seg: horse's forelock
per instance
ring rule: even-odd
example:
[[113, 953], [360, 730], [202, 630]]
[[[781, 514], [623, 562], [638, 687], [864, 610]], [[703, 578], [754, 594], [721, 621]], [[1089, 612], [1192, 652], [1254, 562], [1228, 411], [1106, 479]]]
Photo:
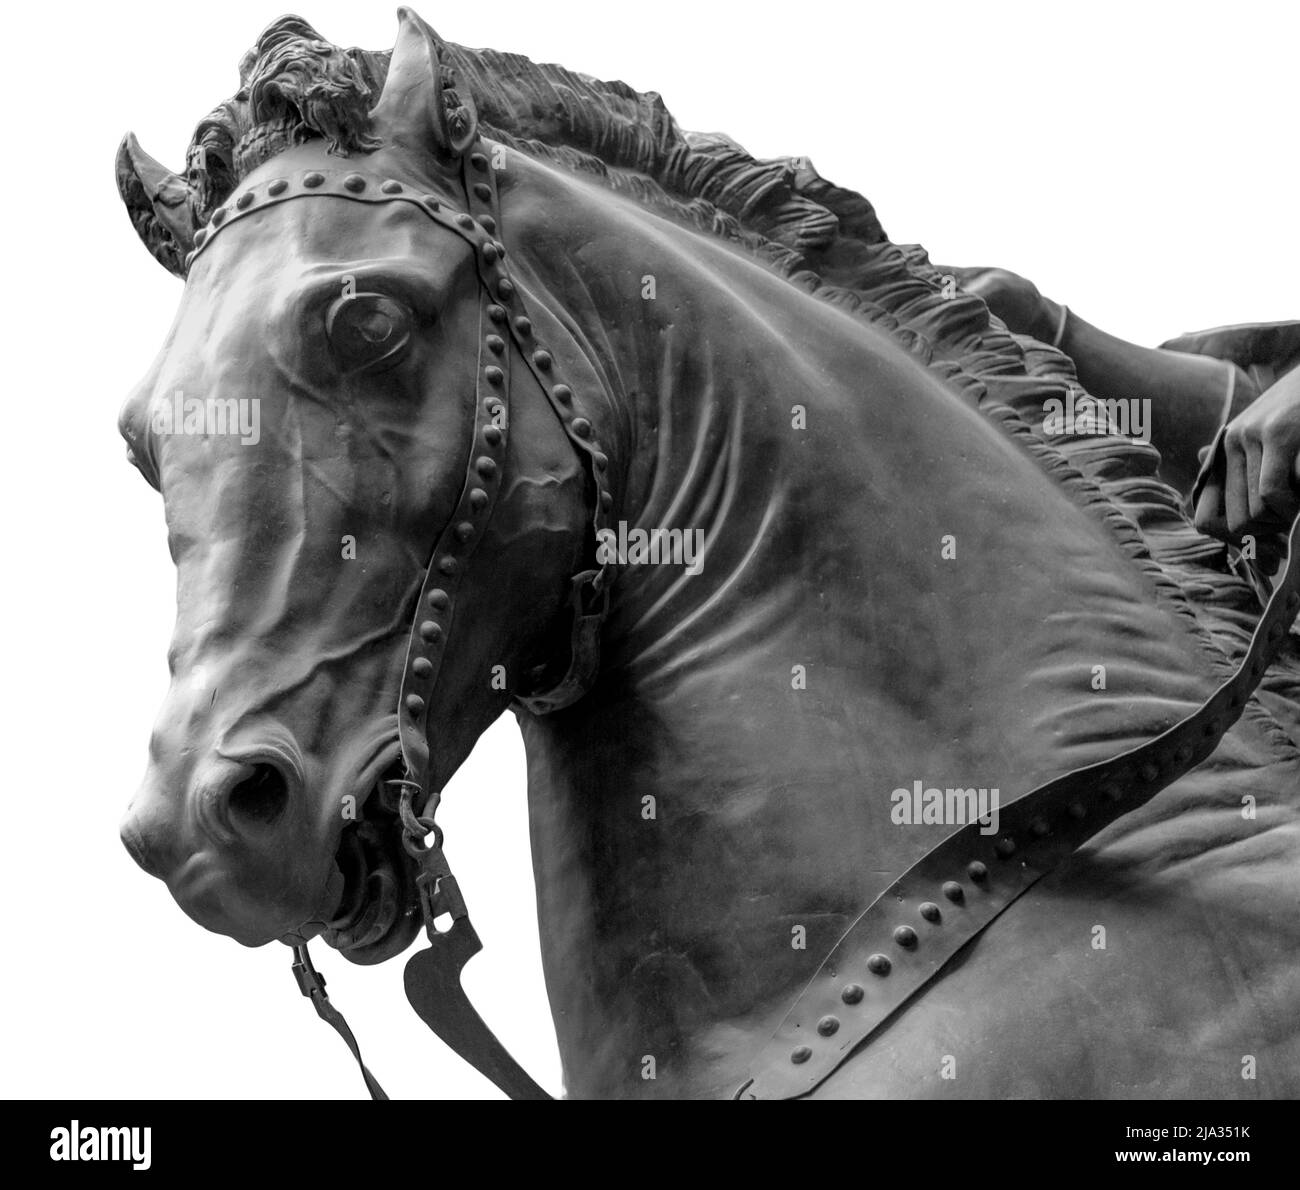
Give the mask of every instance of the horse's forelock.
[[374, 150], [381, 142], [370, 131], [371, 90], [347, 52], [314, 38], [290, 37], [282, 39], [261, 54], [253, 66], [246, 86], [250, 131], [264, 124], [288, 124], [292, 138], [301, 141], [316, 136], [326, 139], [329, 151], [341, 155]]
[[198, 221], [203, 223], [250, 171], [288, 147], [316, 137], [326, 140], [330, 152], [346, 155], [373, 151], [382, 142], [370, 132], [370, 111], [375, 87], [352, 53], [327, 42], [302, 18], [286, 17], [270, 25], [240, 63], [241, 89], [200, 123], [190, 144], [189, 169], [194, 192], [191, 200]]

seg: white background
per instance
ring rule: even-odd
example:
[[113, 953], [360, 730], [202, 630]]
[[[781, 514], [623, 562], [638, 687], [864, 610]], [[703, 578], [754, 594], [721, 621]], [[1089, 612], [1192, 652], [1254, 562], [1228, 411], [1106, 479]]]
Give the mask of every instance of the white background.
[[[298, 995], [283, 946], [248, 951], [189, 922], [159, 884], [136, 869], [117, 840], [117, 823], [143, 767], [150, 723], [163, 694], [174, 585], [158, 498], [127, 465], [114, 423], [121, 400], [148, 364], [168, 325], [181, 288], [138, 245], [113, 188], [113, 152], [128, 127], [157, 158], [179, 168], [194, 123], [236, 87], [238, 58], [279, 10], [276, 0], [225, 0], [221, 3], [28, 4], [7, 30], [3, 236], [6, 424], [2, 688], [4, 795], [0, 1094], [7, 1096], [357, 1097], [363, 1089], [343, 1047]], [[921, 241], [941, 263], [997, 263], [1021, 271], [1094, 322], [1142, 343], [1217, 323], [1298, 317], [1290, 271], [1300, 257], [1295, 187], [1300, 10], [1288, 4], [1118, 4], [880, 3], [532, 2], [427, 7], [423, 13], [448, 40], [511, 50], [662, 93], [683, 128], [725, 131], [758, 155], [808, 154], [825, 176], [868, 195], [895, 241]], [[447, 792], [442, 821], [486, 951], [468, 966], [468, 989], [504, 1041], [551, 1091], [559, 1091], [559, 1068], [541, 978], [525, 820], [522, 751], [510, 716], [490, 731]], [[355, 968], [318, 944], [318, 958], [374, 1069], [395, 1097], [500, 1097], [425, 1031], [403, 1000], [400, 959], [378, 969]], [[343, 45], [389, 46], [396, 29], [392, 3], [295, 0], [322, 35]]]

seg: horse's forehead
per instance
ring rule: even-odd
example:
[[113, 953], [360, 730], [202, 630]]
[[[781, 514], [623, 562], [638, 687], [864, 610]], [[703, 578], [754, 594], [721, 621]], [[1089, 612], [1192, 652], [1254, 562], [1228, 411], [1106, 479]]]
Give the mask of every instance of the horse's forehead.
[[[329, 195], [303, 195], [252, 213], [224, 231], [222, 238], [195, 263], [184, 294], [189, 302], [216, 299], [228, 304], [231, 289], [281, 287], [290, 290], [337, 265], [348, 269], [411, 265], [435, 273], [440, 260], [461, 255], [461, 242], [428, 219], [411, 203], [358, 204]], [[242, 313], [257, 313], [244, 307]]]

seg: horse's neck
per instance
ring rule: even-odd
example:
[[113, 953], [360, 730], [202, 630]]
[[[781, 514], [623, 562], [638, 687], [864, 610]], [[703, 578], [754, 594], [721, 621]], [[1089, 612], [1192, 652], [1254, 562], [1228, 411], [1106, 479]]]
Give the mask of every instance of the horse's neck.
[[584, 295], [566, 306], [574, 332], [608, 382], [611, 405], [596, 422], [615, 459], [618, 520], [632, 527], [703, 530], [707, 546], [697, 575], [673, 565], [618, 566], [598, 685], [573, 709], [538, 720], [524, 715], [535, 862], [547, 976], [571, 1090], [581, 1095], [719, 1091], [737, 1076], [749, 1042], [726, 1039], [777, 1014], [854, 915], [952, 825], [901, 826], [891, 818], [891, 791], [926, 786], [997, 789], [1005, 803], [1048, 776], [1111, 755], [1167, 726], [1209, 690], [1204, 661], [1097, 519], [1080, 509], [984, 419], [874, 329], [810, 297], [734, 250], [576, 183], [567, 226], [553, 219], [545, 265], [532, 261], [552, 295]]

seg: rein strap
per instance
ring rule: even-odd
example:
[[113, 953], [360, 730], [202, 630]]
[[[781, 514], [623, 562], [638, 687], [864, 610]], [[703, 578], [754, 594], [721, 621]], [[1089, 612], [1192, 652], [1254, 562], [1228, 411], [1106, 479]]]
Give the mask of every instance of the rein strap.
[[1300, 609], [1300, 515], [1289, 532], [1287, 560], [1237, 669], [1197, 710], [1161, 734], [1113, 759], [1074, 770], [1038, 787], [1002, 808], [997, 838], [982, 835], [978, 821], [966, 824], [921, 858], [875, 900], [843, 935], [749, 1068], [755, 1073], [732, 1096], [737, 1099], [797, 1098], [815, 1089], [879, 1028], [940, 975], [945, 965], [1036, 883], [1055, 870], [1105, 827], [1141, 806], [1210, 756], [1241, 714]]

